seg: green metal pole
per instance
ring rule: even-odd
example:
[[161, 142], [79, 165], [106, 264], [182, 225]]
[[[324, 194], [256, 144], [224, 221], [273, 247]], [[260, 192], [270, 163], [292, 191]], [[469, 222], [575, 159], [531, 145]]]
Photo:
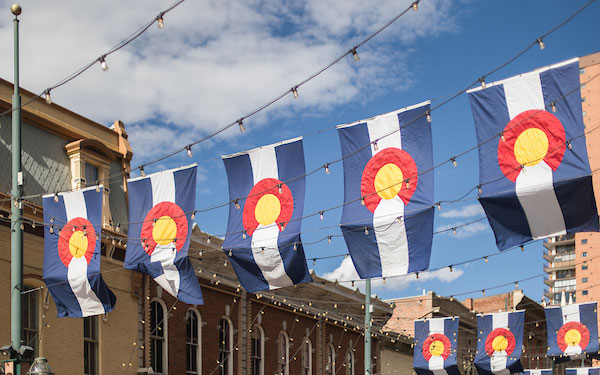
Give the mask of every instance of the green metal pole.
[[365, 312], [364, 347], [364, 371], [365, 375], [371, 375], [372, 368], [371, 355], [371, 279], [367, 277], [366, 281], [365, 296]]
[[[12, 197], [11, 214], [11, 346], [16, 351], [20, 349], [21, 345], [22, 315], [21, 297], [23, 273], [23, 237], [21, 227], [22, 206], [21, 205], [21, 188], [23, 180], [21, 170], [21, 98], [19, 90], [19, 22], [18, 17], [21, 13], [21, 7], [14, 3], [11, 7], [11, 11], [14, 15], [14, 93], [12, 99], [12, 188], [11, 193]], [[12, 357], [16, 359], [16, 374], [20, 373], [19, 364], [19, 354], [16, 354]]]

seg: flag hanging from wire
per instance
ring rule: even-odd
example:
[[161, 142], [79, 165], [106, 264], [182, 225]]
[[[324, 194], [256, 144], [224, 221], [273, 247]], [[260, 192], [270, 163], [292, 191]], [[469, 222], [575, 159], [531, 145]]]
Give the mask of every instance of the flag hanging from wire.
[[499, 249], [503, 250], [531, 240], [570, 233], [599, 230], [599, 223], [587, 151], [581, 103], [578, 58], [487, 85], [486, 89], [478, 88], [468, 91], [479, 145], [480, 175], [481, 193], [479, 199], [494, 232]]
[[565, 375], [600, 375], [600, 367], [583, 367], [579, 368], [566, 368], [565, 371]]
[[105, 283], [100, 272], [100, 255], [103, 186], [74, 191], [43, 196], [44, 222], [49, 224], [44, 229], [44, 261], [43, 278], [56, 304], [58, 317], [83, 317], [102, 314], [112, 311], [117, 299]]
[[553, 375], [553, 370], [551, 369], [526, 369], [528, 370], [524, 370], [521, 374], [526, 375]]
[[249, 292], [272, 289], [312, 281], [307, 265], [300, 235], [305, 193], [305, 167], [302, 138], [298, 138], [223, 157], [229, 183], [230, 204], [228, 225], [223, 247], [233, 266], [243, 287]]
[[486, 375], [516, 373], [522, 372], [523, 368], [520, 360], [522, 352], [525, 310], [511, 312], [502, 312], [498, 313], [481, 315], [477, 317], [478, 327], [478, 337], [477, 352], [474, 363], [477, 369], [478, 375]]
[[547, 355], [553, 357], [571, 357], [571, 359], [578, 358], [582, 355], [587, 354], [597, 354], [599, 349], [597, 315], [597, 302], [573, 304], [560, 307], [549, 307], [545, 308], [548, 340], [548, 350]]
[[433, 375], [438, 374], [455, 375], [459, 375], [457, 364], [457, 341], [459, 322], [459, 317], [449, 317], [445, 318], [435, 318], [424, 320], [415, 320], [415, 347], [413, 361], [413, 367], [418, 375]]
[[134, 269], [149, 275], [166, 291], [181, 301], [190, 304], [203, 304], [203, 299], [201, 290], [188, 254], [193, 222], [191, 217], [195, 208], [196, 176], [198, 166], [193, 165], [169, 170], [142, 177], [128, 179], [129, 213], [129, 236], [124, 265], [126, 269]]
[[429, 101], [417, 105], [354, 123], [337, 127], [342, 149], [344, 172], [344, 205], [341, 222], [341, 229], [355, 267], [361, 278], [394, 276], [427, 269], [429, 265], [433, 232], [434, 205], [433, 200], [433, 159], [429, 107]]

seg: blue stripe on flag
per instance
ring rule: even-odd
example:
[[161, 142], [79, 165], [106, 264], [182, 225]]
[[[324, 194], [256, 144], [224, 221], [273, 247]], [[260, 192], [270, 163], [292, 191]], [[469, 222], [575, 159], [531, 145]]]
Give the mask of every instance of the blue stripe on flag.
[[569, 368], [565, 369], [565, 375], [600, 375], [600, 367], [584, 367], [580, 368]]
[[[487, 314], [477, 317], [478, 326], [477, 331], [478, 342], [477, 345], [477, 352], [474, 363], [480, 375], [493, 375], [491, 367], [491, 359], [486, 350], [486, 341], [489, 335], [494, 329], [493, 323], [495, 314]], [[522, 350], [525, 311], [508, 312], [508, 330], [513, 334], [515, 341], [515, 347], [513, 351], [506, 359], [506, 367], [510, 373], [518, 373], [524, 370], [520, 361]]]

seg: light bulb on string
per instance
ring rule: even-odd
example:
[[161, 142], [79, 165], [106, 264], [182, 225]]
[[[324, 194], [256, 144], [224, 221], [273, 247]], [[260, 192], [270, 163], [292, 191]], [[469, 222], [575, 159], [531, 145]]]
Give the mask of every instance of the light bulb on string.
[[189, 146], [186, 146], [187, 152], [188, 157], [191, 158], [193, 156], [192, 153], [191, 145], [187, 145]]
[[357, 47], [355, 47], [349, 52], [351, 52], [355, 61], [355, 62], [359, 62], [360, 60], [360, 58], [357, 52]]
[[557, 110], [555, 102], [551, 102], [551, 108], [552, 112], [556, 112]]
[[190, 218], [191, 216], [191, 220], [195, 220], [196, 215], [196, 211], [194, 211], [196, 210], [192, 211]]
[[506, 140], [504, 134], [504, 132], [500, 132], [500, 137], [503, 142], [507, 141]]
[[332, 236], [328, 236], [328, 244], [331, 244], [332, 242]]
[[454, 227], [452, 228], [453, 234], [454, 235], [456, 235], [456, 229], [458, 228]]
[[235, 208], [239, 210], [241, 208], [238, 200], [236, 200], [238, 199], [234, 200]]
[[324, 220], [324, 211], [320, 211], [320, 220]]
[[457, 167], [457, 162], [455, 157], [451, 158], [450, 160], [452, 163], [453, 167]]
[[566, 143], [568, 149], [570, 150], [572, 149], [572, 145], [571, 140], [567, 140]]
[[364, 230], [365, 235], [368, 235], [369, 234], [368, 227], [366, 227], [365, 225]]
[[52, 99], [50, 93], [50, 89], [47, 89], [44, 94], [45, 94], [45, 99], [47, 104], [52, 104]]
[[537, 38], [536, 43], [538, 43], [538, 44], [540, 48], [540, 50], [543, 50], [545, 47], [545, 45], [542, 39], [543, 38]]
[[374, 151], [378, 151], [379, 147], [378, 149], [378, 145], [377, 140], [372, 142], [373, 148]]
[[483, 186], [479, 185], [477, 187], [478, 190], [478, 194], [481, 195], [482, 193], [482, 187]]
[[477, 80], [480, 82], [482, 89], [485, 89], [486, 88], [485, 77], [482, 77]]
[[54, 202], [58, 202], [57, 203], [59, 202], [59, 197], [58, 193], [55, 193], [54, 196]]
[[245, 128], [243, 122], [243, 118], [240, 118], [237, 122], [238, 125], [241, 133], [245, 132]]
[[413, 10], [413, 11], [417, 12], [418, 10], [418, 5], [419, 1], [414, 1], [416, 2], [413, 2], [411, 6]]
[[484, 262], [487, 263], [488, 263], [488, 258], [486, 255], [484, 258]]
[[108, 70], [108, 66], [105, 59], [106, 56], [104, 54], [100, 59], [101, 67], [103, 71], [107, 71]]
[[143, 165], [139, 167], [140, 171], [140, 173], [141, 177], [145, 177], [146, 175], [144, 170], [144, 166]]
[[158, 29], [162, 29], [164, 28], [164, 24], [163, 13], [162, 13], [157, 16]]
[[282, 184], [278, 184], [278, 193], [281, 194], [282, 194]]
[[299, 87], [295, 86], [293, 87], [292, 87], [290, 91], [291, 91], [294, 97], [294, 99], [298, 99], [299, 97], [299, 95], [297, 89]]
[[431, 123], [432, 121], [431, 115], [431, 111], [429, 109], [426, 113], [426, 119], [428, 123]]

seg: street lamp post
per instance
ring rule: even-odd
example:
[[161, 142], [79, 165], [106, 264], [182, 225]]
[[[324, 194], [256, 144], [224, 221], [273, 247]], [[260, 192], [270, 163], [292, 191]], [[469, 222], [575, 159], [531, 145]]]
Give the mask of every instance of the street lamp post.
[[21, 169], [21, 98], [19, 90], [19, 21], [18, 17], [22, 11], [21, 7], [17, 4], [12, 4], [11, 11], [15, 17], [13, 21], [14, 29], [14, 91], [12, 99], [12, 185], [11, 194], [12, 198], [11, 213], [11, 343], [12, 349], [10, 357], [16, 359], [15, 375], [20, 375], [20, 364], [21, 354], [19, 350], [21, 346], [22, 316], [21, 298], [23, 273], [23, 237], [21, 227], [22, 208], [21, 203], [21, 192], [23, 181]]

